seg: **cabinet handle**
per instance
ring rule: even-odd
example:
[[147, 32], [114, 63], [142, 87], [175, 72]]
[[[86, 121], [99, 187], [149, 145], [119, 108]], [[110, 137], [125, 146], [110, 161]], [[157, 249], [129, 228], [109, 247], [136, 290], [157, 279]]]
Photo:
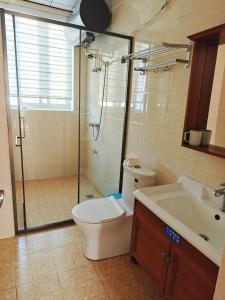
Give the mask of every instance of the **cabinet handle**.
[[166, 262], [166, 263], [170, 263], [172, 260], [172, 259], [171, 255], [169, 251], [163, 251], [162, 254], [163, 257]]
[[169, 252], [167, 251], [163, 251], [162, 254], [163, 258], [167, 258], [169, 256]]

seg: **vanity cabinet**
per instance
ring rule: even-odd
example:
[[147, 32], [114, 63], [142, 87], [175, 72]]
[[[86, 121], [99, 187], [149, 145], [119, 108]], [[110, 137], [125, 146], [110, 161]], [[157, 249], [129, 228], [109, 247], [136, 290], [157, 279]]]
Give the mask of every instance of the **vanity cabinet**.
[[181, 238], [180, 243], [177, 244], [170, 239], [165, 233], [166, 224], [163, 222], [141, 203], [136, 200], [135, 205], [133, 227], [131, 249], [131, 254], [140, 264], [144, 268], [151, 273], [160, 287], [164, 294], [166, 299], [177, 300], [212, 300], [218, 273], [218, 267], [210, 260], [185, 240]]
[[164, 223], [152, 213], [144, 206], [138, 201], [136, 201], [134, 214], [133, 221], [133, 227], [131, 248], [132, 256], [148, 271], [152, 274], [159, 284], [162, 290], [164, 289], [168, 267], [165, 256], [169, 254], [171, 249], [171, 245], [170, 240], [163, 234], [164, 227]]

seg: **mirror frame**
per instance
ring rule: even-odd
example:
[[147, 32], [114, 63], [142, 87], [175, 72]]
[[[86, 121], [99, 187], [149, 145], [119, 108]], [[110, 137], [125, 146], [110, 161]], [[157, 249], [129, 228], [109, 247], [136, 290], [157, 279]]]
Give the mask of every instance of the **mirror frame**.
[[[188, 37], [193, 43], [191, 66], [186, 112], [185, 117], [183, 134], [191, 129], [206, 129], [209, 110], [212, 88], [215, 69], [218, 47], [221, 44], [225, 44], [225, 24], [223, 24], [189, 36]], [[214, 145], [204, 146], [192, 146], [185, 142], [182, 136], [182, 146], [212, 155], [225, 158], [225, 148]]]

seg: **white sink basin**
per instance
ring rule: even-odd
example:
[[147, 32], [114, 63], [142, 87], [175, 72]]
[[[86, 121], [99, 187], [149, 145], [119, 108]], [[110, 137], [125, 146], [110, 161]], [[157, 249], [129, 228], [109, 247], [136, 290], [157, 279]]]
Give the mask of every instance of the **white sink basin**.
[[221, 261], [222, 256], [225, 243], [225, 213], [221, 212], [220, 208], [222, 205], [222, 197], [216, 198], [213, 194], [213, 190], [206, 186], [185, 176], [181, 176], [177, 183], [172, 184], [140, 189], [134, 192], [136, 198], [168, 225], [219, 266]]

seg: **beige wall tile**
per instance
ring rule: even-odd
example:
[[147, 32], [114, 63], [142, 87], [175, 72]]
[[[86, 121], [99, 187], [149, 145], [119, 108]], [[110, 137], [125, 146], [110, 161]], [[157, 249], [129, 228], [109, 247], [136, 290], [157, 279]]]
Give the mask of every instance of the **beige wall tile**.
[[[128, 131], [127, 154], [134, 153], [141, 157], [145, 165], [152, 165], [161, 170], [163, 163], [166, 166], [163, 173], [163, 180], [161, 180], [159, 174], [159, 182], [163, 181], [167, 178], [176, 178], [182, 174], [190, 176], [212, 186], [217, 187], [225, 178], [225, 161], [222, 159], [203, 154], [187, 149], [181, 147], [182, 135], [188, 87], [188, 83], [190, 70], [181, 65], [172, 68], [167, 72], [150, 73], [145, 75], [148, 82], [145, 86], [142, 100], [144, 109], [140, 111], [130, 108], [130, 114]], [[225, 19], [220, 10], [225, 3], [224, 1], [218, 1], [210, 0], [206, 6], [204, 1], [193, 2], [188, 2], [182, 1], [171, 3], [157, 19], [153, 23], [146, 27], [136, 35], [136, 42], [143, 40], [148, 43], [153, 40], [159, 43], [163, 41], [172, 42], [179, 42], [183, 43], [187, 42], [187, 35], [196, 32], [200, 31], [219, 24], [225, 22]], [[130, 2], [129, 7], [135, 7], [140, 13], [143, 7], [137, 8], [133, 2]], [[136, 95], [137, 89], [136, 82], [132, 92]], [[213, 12], [209, 14], [209, 7], [214, 7]], [[149, 5], [153, 5], [156, 10], [156, 1]], [[167, 169], [169, 176], [164, 176]], [[121, 1], [118, 6], [122, 5]], [[207, 172], [203, 171], [207, 168]]]

